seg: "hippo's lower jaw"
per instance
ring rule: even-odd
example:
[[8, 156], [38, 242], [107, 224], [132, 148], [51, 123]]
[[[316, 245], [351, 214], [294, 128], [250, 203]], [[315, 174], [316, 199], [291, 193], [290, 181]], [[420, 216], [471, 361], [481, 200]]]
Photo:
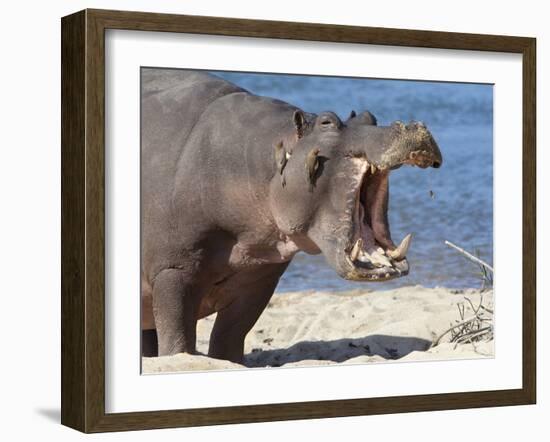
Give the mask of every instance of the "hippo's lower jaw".
[[409, 271], [409, 266], [406, 256], [412, 237], [409, 233], [397, 247], [392, 241], [387, 216], [389, 192], [389, 169], [381, 170], [364, 160], [365, 163], [360, 184], [357, 188], [352, 213], [350, 240], [344, 251], [345, 257], [342, 275], [345, 279], [361, 281], [385, 281], [407, 275]]
[[368, 281], [379, 282], [386, 281], [404, 276], [406, 276], [409, 272], [409, 265], [406, 258], [400, 261], [394, 262], [391, 266], [373, 267], [364, 267], [364, 263], [353, 263], [349, 262], [350, 266], [349, 272], [344, 275], [344, 279], [355, 281]]

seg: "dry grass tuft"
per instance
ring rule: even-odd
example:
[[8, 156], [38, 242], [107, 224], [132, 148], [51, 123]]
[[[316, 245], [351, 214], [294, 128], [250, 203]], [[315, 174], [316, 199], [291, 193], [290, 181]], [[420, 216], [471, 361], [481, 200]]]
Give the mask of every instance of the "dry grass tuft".
[[[455, 348], [460, 344], [470, 343], [474, 344], [481, 341], [489, 341], [494, 338], [493, 323], [493, 310], [483, 304], [483, 294], [481, 294], [479, 303], [476, 307], [469, 298], [465, 297], [465, 301], [457, 304], [460, 319], [453, 324], [433, 342], [432, 347], [437, 346], [442, 340], [446, 336], [450, 334], [450, 338], [448, 342], [455, 343]], [[474, 316], [466, 317], [466, 309], [465, 302], [469, 304]]]

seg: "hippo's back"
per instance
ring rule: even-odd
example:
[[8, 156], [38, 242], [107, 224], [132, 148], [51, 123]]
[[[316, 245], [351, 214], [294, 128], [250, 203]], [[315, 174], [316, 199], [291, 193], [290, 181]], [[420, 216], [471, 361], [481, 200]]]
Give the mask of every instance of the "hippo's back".
[[150, 171], [158, 181], [159, 176], [173, 176], [174, 169], [178, 158], [192, 129], [206, 108], [215, 100], [226, 95], [237, 92], [243, 92], [243, 89], [214, 76], [205, 73], [175, 69], [142, 68], [141, 73], [141, 126], [142, 172], [143, 188], [147, 189], [147, 181]]

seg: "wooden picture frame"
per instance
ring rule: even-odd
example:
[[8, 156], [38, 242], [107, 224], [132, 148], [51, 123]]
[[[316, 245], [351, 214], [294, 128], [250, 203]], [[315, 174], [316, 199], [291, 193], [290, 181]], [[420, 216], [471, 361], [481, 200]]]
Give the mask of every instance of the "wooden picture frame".
[[[62, 379], [62, 424], [86, 432], [98, 432], [299, 419], [530, 404], [536, 401], [536, 198], [536, 40], [532, 38], [302, 23], [268, 21], [100, 10], [84, 10], [62, 19]], [[523, 310], [523, 384], [519, 389], [291, 403], [109, 414], [105, 412], [105, 146], [105, 29], [115, 29], [300, 40], [515, 53], [522, 55], [523, 71]]]

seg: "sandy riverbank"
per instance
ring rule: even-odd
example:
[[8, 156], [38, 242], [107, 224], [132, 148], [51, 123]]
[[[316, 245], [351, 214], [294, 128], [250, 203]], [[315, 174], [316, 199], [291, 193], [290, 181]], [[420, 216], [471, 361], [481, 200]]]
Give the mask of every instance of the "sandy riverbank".
[[[466, 298], [470, 299], [476, 307], [482, 295], [484, 305], [491, 310], [493, 306], [493, 291], [461, 290], [415, 286], [386, 291], [370, 291], [360, 290], [336, 293], [320, 292], [301, 292], [276, 294], [245, 340], [245, 366], [200, 355], [180, 354], [168, 357], [143, 358], [143, 373], [150, 373], [254, 367], [319, 365], [422, 360], [493, 357], [493, 341], [459, 344], [449, 343], [450, 334], [446, 335], [437, 346], [431, 346], [433, 341], [450, 327], [460, 321], [458, 304], [464, 304], [464, 318], [472, 316], [473, 312]], [[200, 321], [197, 330], [198, 335], [197, 348], [200, 353], [206, 354], [208, 349], [208, 338], [216, 315], [212, 315]]]

